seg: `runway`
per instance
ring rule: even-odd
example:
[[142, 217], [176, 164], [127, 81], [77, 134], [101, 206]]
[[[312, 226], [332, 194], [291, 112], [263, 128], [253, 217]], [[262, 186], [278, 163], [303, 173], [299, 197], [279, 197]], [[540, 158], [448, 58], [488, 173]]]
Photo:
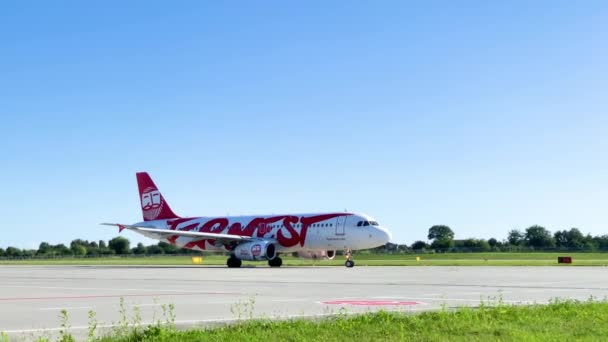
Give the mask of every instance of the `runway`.
[[67, 309], [72, 333], [86, 337], [88, 325], [88, 311], [95, 311], [99, 327], [103, 329], [110, 328], [120, 321], [119, 299], [123, 298], [131, 321], [134, 311], [140, 310], [143, 324], [163, 320], [163, 308], [172, 303], [175, 307], [175, 321], [178, 326], [206, 325], [253, 317], [278, 318], [326, 316], [338, 312], [343, 306], [349, 312], [362, 312], [383, 309], [388, 310], [417, 311], [438, 309], [442, 307], [475, 306], [482, 300], [502, 300], [507, 303], [545, 303], [554, 298], [564, 298], [586, 300], [591, 296], [602, 299], [608, 296], [608, 269], [604, 267], [357, 267], [350, 269], [343, 267], [286, 267], [277, 269], [265, 267], [233, 269], [222, 267], [46, 266], [0, 266], [0, 330], [12, 336], [43, 336], [56, 334], [60, 328], [59, 311]]

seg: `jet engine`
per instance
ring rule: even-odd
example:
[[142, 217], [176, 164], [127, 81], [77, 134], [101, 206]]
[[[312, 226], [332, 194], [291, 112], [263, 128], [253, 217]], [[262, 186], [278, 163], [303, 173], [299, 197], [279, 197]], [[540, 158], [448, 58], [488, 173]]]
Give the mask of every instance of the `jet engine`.
[[301, 251], [296, 253], [297, 257], [301, 258], [318, 260], [323, 259], [330, 259], [328, 260], [334, 259], [336, 254], [335, 251], [331, 250], [327, 251], [324, 250], [320, 251]]
[[266, 241], [256, 241], [239, 244], [234, 250], [234, 255], [238, 258], [242, 260], [252, 261], [265, 260], [272, 260], [277, 256], [276, 252], [276, 248], [274, 244], [270, 242]]

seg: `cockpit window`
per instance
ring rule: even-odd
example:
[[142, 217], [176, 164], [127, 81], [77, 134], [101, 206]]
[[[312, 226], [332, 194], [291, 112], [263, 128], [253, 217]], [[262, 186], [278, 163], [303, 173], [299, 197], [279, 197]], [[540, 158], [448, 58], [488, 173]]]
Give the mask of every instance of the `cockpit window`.
[[379, 226], [378, 222], [374, 221], [370, 221], [370, 224], [373, 226]]
[[362, 225], [367, 226], [369, 225], [369, 221], [364, 221], [364, 224]]

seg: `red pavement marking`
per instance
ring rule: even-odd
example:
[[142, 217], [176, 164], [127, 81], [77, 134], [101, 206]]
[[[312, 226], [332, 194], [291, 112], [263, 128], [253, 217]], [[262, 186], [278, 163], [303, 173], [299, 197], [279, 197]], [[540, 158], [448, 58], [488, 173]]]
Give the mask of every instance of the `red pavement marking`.
[[410, 301], [404, 301], [382, 300], [335, 300], [333, 301], [326, 301], [322, 302], [323, 304], [334, 305], [344, 305], [365, 306], [411, 306], [421, 304], [420, 302]]
[[238, 293], [216, 292], [199, 292], [195, 293], [163, 293], [141, 294], [133, 294], [111, 295], [91, 295], [69, 296], [61, 296], [39, 297], [7, 297], [1, 298], [0, 296], [0, 301], [15, 301], [38, 300], [54, 300], [77, 299], [107, 298], [135, 297], [146, 297], [169, 296], [177, 296], [200, 295], [238, 295]]

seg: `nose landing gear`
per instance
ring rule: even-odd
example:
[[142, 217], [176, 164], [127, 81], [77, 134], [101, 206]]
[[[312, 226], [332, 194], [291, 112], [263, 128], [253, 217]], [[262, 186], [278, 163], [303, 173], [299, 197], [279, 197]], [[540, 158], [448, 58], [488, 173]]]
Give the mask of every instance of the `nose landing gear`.
[[355, 264], [353, 260], [352, 259], [352, 253], [350, 249], [347, 249], [345, 253], [345, 256], [346, 260], [345, 265], [347, 268], [351, 268], [355, 266]]

